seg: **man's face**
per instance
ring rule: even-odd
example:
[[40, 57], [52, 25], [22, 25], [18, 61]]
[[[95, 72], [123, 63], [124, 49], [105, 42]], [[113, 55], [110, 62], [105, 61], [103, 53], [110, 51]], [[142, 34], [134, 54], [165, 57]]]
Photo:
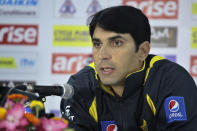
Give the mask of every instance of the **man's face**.
[[125, 79], [127, 75], [140, 69], [141, 67], [142, 62], [140, 58], [140, 56], [138, 52], [136, 52], [136, 47], [134, 41], [134, 40], [129, 33], [123, 33], [125, 34], [112, 32], [110, 31], [106, 31], [101, 28], [97, 26], [95, 29], [92, 40], [93, 44], [93, 47], [92, 52], [96, 70], [102, 83], [106, 85], [115, 86], [119, 86], [124, 85]]

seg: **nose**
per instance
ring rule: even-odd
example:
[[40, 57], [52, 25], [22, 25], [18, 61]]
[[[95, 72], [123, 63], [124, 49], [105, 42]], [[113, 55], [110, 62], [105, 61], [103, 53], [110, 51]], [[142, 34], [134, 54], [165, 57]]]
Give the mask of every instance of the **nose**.
[[111, 59], [111, 53], [109, 52], [111, 52], [108, 46], [104, 45], [100, 48], [99, 54], [99, 58], [102, 59], [106, 59], [104, 60]]

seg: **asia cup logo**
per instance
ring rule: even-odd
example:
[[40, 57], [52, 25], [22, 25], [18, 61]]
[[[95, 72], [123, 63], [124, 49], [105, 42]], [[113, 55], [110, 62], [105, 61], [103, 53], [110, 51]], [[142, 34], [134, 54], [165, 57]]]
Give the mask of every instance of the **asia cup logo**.
[[117, 125], [113, 124], [109, 124], [107, 127], [107, 131], [118, 131]]
[[179, 103], [175, 100], [171, 100], [169, 103], [169, 108], [170, 112], [177, 112], [179, 109]]

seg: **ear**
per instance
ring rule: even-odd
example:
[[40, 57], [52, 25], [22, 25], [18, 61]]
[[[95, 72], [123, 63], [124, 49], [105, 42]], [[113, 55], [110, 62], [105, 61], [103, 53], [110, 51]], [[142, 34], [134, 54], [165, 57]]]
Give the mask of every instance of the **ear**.
[[144, 42], [140, 44], [138, 51], [138, 55], [140, 59], [140, 60], [144, 61], [148, 55], [150, 51], [150, 43], [148, 41], [144, 41]]

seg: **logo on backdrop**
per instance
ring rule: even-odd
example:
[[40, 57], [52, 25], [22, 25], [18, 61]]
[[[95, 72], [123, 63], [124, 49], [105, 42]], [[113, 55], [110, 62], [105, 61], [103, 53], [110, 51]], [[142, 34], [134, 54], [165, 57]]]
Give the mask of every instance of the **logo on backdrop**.
[[23, 80], [25, 81], [10, 80], [3, 80], [5, 81], [1, 80], [0, 82], [0, 86], [13, 88], [14, 87], [18, 85], [27, 85], [32, 84], [30, 85], [34, 85], [37, 83], [34, 81], [29, 81]]
[[154, 19], [178, 19], [178, 0], [123, 0], [123, 5], [128, 5], [133, 6], [140, 9], [145, 13], [147, 17]]
[[102, 9], [100, 4], [99, 4], [98, 0], [92, 0], [92, 1], [88, 7], [87, 9], [87, 13], [90, 15], [94, 14]]
[[36, 25], [7, 25], [9, 24], [4, 25], [0, 24], [0, 45], [23, 45], [28, 46], [37, 45], [38, 43], [38, 26]]
[[61, 6], [59, 10], [59, 13], [62, 15], [67, 15], [65, 16], [69, 15], [73, 15], [76, 11], [76, 9], [74, 5], [71, 0], [65, 0]]
[[164, 106], [166, 114], [166, 118], [168, 123], [175, 121], [182, 121], [187, 120], [187, 117], [185, 109], [184, 97], [172, 96], [167, 98], [166, 98], [164, 102]]
[[154, 47], [176, 47], [177, 43], [177, 27], [151, 27], [151, 46]]
[[10, 57], [9, 55], [9, 57], [7, 56], [5, 57], [0, 57], [0, 68], [9, 69], [13, 68], [12, 69], [18, 68], [17, 67], [17, 65], [14, 57]]
[[92, 61], [92, 56], [89, 54], [67, 54], [56, 53], [52, 54], [52, 74], [73, 74], [77, 72], [85, 66], [90, 64], [93, 60]]
[[197, 48], [197, 27], [192, 27], [191, 40], [191, 47], [193, 48]]
[[26, 52], [21, 53], [23, 52], [0, 52], [0, 72], [13, 73], [35, 73], [37, 69], [37, 55], [36, 53], [28, 52], [24, 53]]
[[91, 39], [89, 35], [88, 26], [67, 26], [55, 25], [53, 28], [53, 45], [56, 46], [89, 46], [93, 45], [91, 43]]
[[190, 73], [193, 77], [197, 77], [197, 56], [191, 56], [190, 61]]
[[197, 20], [197, 1], [196, 0], [192, 0], [192, 18], [196, 20]]
[[16, 17], [20, 16], [21, 18], [21, 16], [28, 17], [34, 17], [38, 16], [39, 4], [39, 0], [0, 0], [0, 17], [9, 17], [18, 16]]
[[100, 124], [101, 122], [102, 131], [118, 131], [118, 128], [115, 122], [116, 121], [101, 121]]

